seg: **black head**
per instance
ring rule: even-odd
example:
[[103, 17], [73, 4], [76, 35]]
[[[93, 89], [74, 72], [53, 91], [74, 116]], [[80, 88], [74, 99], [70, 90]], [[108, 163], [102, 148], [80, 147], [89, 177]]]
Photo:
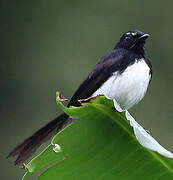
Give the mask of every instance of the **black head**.
[[149, 37], [149, 34], [146, 34], [142, 32], [137, 30], [132, 30], [134, 31], [129, 31], [123, 34], [123, 35], [120, 40], [116, 45], [115, 48], [122, 48], [130, 50], [139, 51], [145, 52], [144, 51], [145, 40]]

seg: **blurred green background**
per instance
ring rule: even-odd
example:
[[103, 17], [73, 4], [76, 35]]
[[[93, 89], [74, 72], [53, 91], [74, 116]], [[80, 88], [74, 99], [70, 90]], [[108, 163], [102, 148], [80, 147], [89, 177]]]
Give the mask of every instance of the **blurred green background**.
[[147, 54], [151, 60], [153, 65], [153, 78], [148, 92], [143, 101], [132, 109], [131, 112], [138, 121], [165, 147], [173, 151], [173, 104], [172, 100], [173, 84], [173, 49], [172, 45], [173, 33], [173, 1], [151, 1], [147, 0], [143, 1], [135, 0], [128, 1], [118, 0], [92, 0], [83, 1], [79, 0], [71, 1], [70, 0], [34, 1], [1, 0], [0, 4], [1, 34], [1, 44], [0, 83], [1, 87], [0, 108], [0, 135], [1, 139], [0, 162], [0, 179], [5, 180], [16, 179], [20, 179], [23, 173], [21, 169], [13, 166], [12, 159], [6, 159], [8, 152], [16, 145], [46, 123], [60, 112], [55, 102], [55, 94], [56, 90], [61, 91], [65, 97], [70, 98], [79, 84], [92, 69], [101, 57], [112, 49], [123, 33], [129, 30], [138, 29], [151, 35], [147, 42]]

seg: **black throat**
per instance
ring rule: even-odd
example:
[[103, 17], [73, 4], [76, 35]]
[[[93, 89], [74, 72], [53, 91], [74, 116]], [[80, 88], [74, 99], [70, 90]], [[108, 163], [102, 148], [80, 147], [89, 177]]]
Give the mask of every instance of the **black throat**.
[[131, 49], [129, 50], [122, 48], [116, 48], [112, 53], [113, 55], [115, 51], [116, 52], [115, 55], [118, 51], [123, 57], [119, 63], [119, 65], [118, 69], [119, 73], [123, 73], [126, 69], [127, 67], [132, 65], [133, 64], [137, 61], [139, 61], [143, 59], [147, 64], [148, 66], [147, 58], [146, 58], [144, 49], [140, 48]]

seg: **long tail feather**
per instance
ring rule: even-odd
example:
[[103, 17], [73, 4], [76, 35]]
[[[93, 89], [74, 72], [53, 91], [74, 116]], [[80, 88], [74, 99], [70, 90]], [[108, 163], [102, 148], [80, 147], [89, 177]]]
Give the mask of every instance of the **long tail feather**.
[[17, 146], [9, 153], [8, 157], [13, 157], [17, 156], [17, 158], [15, 161], [15, 165], [18, 165], [22, 163], [30, 157], [40, 146], [43, 143], [49, 139], [54, 135], [60, 131], [68, 124], [67, 119], [70, 117], [64, 113], [62, 114], [51, 121], [43, 127], [37, 131], [31, 136], [23, 141], [22, 143]]

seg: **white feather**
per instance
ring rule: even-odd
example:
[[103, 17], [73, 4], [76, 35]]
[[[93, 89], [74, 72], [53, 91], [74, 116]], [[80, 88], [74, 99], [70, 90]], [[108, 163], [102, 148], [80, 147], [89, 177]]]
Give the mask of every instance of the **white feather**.
[[92, 96], [100, 95], [104, 95], [111, 99], [115, 99], [118, 103], [122, 109], [128, 109], [139, 102], [144, 97], [148, 87], [151, 76], [150, 73], [149, 75], [150, 70], [144, 59], [140, 59], [142, 60], [135, 61], [135, 63], [126, 68], [126, 69], [123, 73], [119, 74], [119, 72], [115, 72]]

